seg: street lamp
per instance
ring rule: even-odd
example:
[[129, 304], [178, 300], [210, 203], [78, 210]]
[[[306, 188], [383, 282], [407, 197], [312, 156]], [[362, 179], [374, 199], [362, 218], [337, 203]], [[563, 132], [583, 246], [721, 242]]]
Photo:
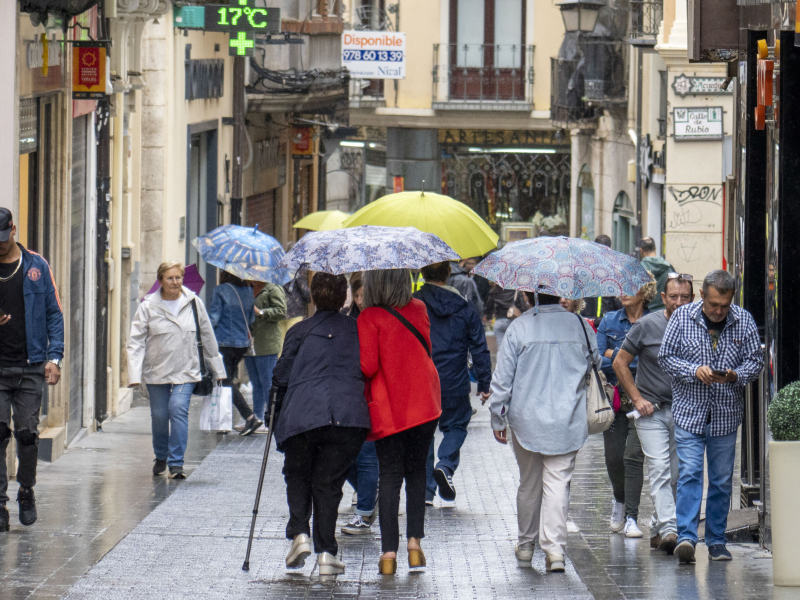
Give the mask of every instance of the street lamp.
[[560, 9], [562, 18], [567, 32], [571, 32], [592, 33], [595, 27], [600, 9], [606, 5], [602, 0], [565, 0], [556, 4]]

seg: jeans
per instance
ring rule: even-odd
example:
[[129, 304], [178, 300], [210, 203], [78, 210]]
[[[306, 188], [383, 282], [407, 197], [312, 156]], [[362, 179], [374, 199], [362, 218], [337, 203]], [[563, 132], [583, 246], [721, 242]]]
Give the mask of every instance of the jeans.
[[335, 536], [338, 507], [342, 497], [342, 488], [347, 472], [355, 459], [368, 433], [367, 429], [328, 425], [287, 438], [282, 444], [285, 457], [283, 472], [287, 488], [287, 498], [290, 516], [286, 529], [286, 538], [292, 540], [297, 535], [303, 533], [307, 535], [311, 533], [309, 523], [313, 508], [313, 540], [316, 553], [328, 552], [336, 557], [338, 546]]
[[650, 492], [655, 509], [656, 521], [650, 532], [650, 538], [660, 534], [663, 538], [667, 533], [677, 533], [675, 500], [678, 477], [678, 461], [675, 437], [675, 427], [670, 404], [662, 404], [660, 410], [656, 410], [651, 417], [642, 417], [636, 420], [635, 425], [643, 452], [648, 460]]
[[567, 542], [567, 522], [570, 494], [570, 484], [575, 465], [577, 451], [561, 455], [548, 455], [532, 452], [522, 447], [511, 431], [513, 449], [520, 472], [520, 483], [517, 494], [518, 538], [520, 543], [535, 542], [538, 536], [540, 546], [546, 555], [557, 554], [564, 554], [564, 548]]
[[710, 436], [708, 424], [703, 435], [692, 434], [676, 425], [675, 430], [679, 468], [679, 476], [677, 486], [677, 507], [676, 512], [678, 541], [689, 540], [694, 544], [698, 542], [697, 530], [700, 517], [704, 476], [704, 454], [707, 454], [708, 488], [706, 506], [705, 542], [707, 546], [726, 543], [725, 533], [732, 491], [732, 484], [737, 431], [723, 436]]
[[261, 420], [266, 422], [268, 417], [265, 413], [272, 382], [273, 371], [277, 362], [278, 357], [277, 353], [272, 355], [245, 356], [244, 361], [252, 384], [253, 394], [253, 413]]
[[223, 386], [230, 387], [232, 391], [232, 401], [243, 418], [247, 420], [254, 414], [245, 400], [237, 385], [233, 385], [233, 379], [236, 373], [238, 366], [248, 349], [232, 347], [220, 346], [219, 351], [223, 358], [224, 364], [226, 370], [227, 378], [220, 382]]
[[168, 466], [183, 466], [184, 456], [188, 440], [188, 424], [189, 406], [195, 383], [184, 384], [147, 384], [150, 401], [153, 448], [156, 458], [160, 460], [167, 460]]
[[13, 407], [13, 434], [17, 441], [17, 454], [19, 461], [17, 480], [21, 487], [32, 488], [36, 482], [38, 451], [38, 424], [43, 392], [45, 367], [44, 363], [20, 367], [0, 367], [0, 507], [9, 500], [7, 493], [8, 479], [6, 453], [11, 435], [12, 409]]
[[494, 333], [496, 342], [497, 352], [499, 353], [505, 334], [511, 322], [511, 320], [507, 318], [496, 318], [493, 328]]
[[[458, 467], [460, 460], [460, 450], [464, 443], [467, 436], [467, 428], [472, 416], [472, 410], [469, 395], [457, 397], [442, 398], [442, 414], [439, 419], [439, 430], [444, 434], [438, 450], [439, 461], [435, 468], [441, 468], [451, 477]], [[433, 476], [434, 466], [434, 452], [435, 440], [432, 440], [428, 454], [426, 465], [426, 500], [432, 501], [438, 488]]]
[[374, 512], [378, 490], [379, 472], [378, 459], [375, 447], [375, 442], [365, 441], [354, 463], [348, 472], [347, 481], [356, 490], [358, 501], [353, 513], [364, 517], [370, 517]]
[[643, 468], [644, 456], [636, 429], [623, 411], [618, 411], [611, 426], [604, 434], [605, 462], [612, 486], [614, 497], [617, 502], [625, 504], [625, 516], [638, 520], [641, 491], [643, 486]]
[[398, 517], [401, 486], [405, 478], [406, 491], [407, 538], [424, 538], [424, 525], [426, 482], [426, 462], [428, 451], [436, 429], [437, 419], [375, 441], [379, 463], [380, 475], [379, 519], [381, 535], [382, 552], [397, 552], [399, 545], [399, 528]]

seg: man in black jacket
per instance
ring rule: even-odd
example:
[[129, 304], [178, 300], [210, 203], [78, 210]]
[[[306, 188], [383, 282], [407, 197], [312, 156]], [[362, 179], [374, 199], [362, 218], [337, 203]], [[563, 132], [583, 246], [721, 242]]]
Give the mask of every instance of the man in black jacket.
[[422, 274], [426, 283], [414, 297], [425, 302], [431, 325], [432, 357], [440, 378], [442, 402], [442, 414], [439, 420], [439, 428], [444, 436], [438, 451], [439, 460], [434, 469], [434, 442], [431, 443], [427, 468], [427, 503], [432, 504], [437, 488], [441, 498], [446, 501], [453, 501], [457, 494], [451, 478], [459, 465], [460, 449], [466, 438], [468, 425], [472, 415], [470, 399], [470, 379], [468, 371], [468, 355], [471, 354], [478, 383], [478, 391], [484, 401], [488, 399], [491, 379], [491, 360], [481, 319], [478, 314], [459, 293], [457, 289], [446, 285], [450, 270], [450, 263], [444, 262], [422, 268]]

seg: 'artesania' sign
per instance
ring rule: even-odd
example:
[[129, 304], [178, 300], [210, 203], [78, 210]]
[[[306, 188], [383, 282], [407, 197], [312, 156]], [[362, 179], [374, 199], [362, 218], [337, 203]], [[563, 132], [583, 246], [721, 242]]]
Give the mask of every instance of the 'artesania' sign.
[[360, 31], [344, 31], [342, 41], [342, 66], [347, 68], [353, 78], [366, 79], [405, 79], [405, 33]]
[[723, 139], [723, 107], [699, 107], [687, 108], [674, 108], [673, 113], [674, 135], [675, 141], [714, 141]]

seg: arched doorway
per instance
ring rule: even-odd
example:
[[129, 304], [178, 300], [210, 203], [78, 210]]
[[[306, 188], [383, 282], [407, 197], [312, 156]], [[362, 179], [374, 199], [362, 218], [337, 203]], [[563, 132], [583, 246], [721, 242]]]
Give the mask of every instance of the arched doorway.
[[634, 235], [633, 226], [635, 214], [628, 195], [622, 190], [615, 199], [613, 214], [613, 225], [612, 246], [614, 250], [628, 254], [632, 254], [634, 250]]

